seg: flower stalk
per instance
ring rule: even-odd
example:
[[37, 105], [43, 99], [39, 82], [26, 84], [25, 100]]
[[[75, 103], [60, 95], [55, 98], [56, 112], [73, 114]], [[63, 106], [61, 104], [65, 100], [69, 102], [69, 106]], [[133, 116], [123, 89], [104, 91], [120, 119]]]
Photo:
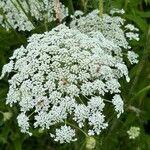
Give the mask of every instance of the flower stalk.
[[102, 17], [103, 13], [103, 0], [99, 0], [99, 16]]
[[82, 0], [84, 12], [88, 11], [87, 10], [87, 8], [88, 0]]

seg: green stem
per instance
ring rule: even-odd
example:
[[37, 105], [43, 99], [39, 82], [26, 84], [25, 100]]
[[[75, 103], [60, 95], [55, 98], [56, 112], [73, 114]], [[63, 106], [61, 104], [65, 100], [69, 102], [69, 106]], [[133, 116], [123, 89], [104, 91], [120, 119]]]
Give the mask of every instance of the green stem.
[[[44, 15], [44, 27], [45, 27], [45, 31], [48, 31], [48, 10], [46, 12], [43, 12], [43, 15]], [[41, 13], [37, 6], [37, 9], [40, 14]], [[41, 3], [41, 1], [40, 0], [38, 0], [39, 3]], [[43, 5], [45, 5], [44, 2], [42, 1]], [[51, 5], [49, 4], [50, 2], [48, 2], [49, 5]], [[41, 10], [42, 8], [40, 8]], [[40, 7], [41, 7], [41, 6]]]
[[44, 21], [45, 30], [48, 31], [48, 27], [47, 24], [48, 22], [47, 17], [48, 19], [47, 14], [45, 14]]
[[29, 118], [36, 112], [32, 112], [28, 117]]
[[66, 7], [67, 5], [70, 13], [70, 14], [74, 14], [74, 8], [72, 0], [68, 0], [66, 2], [65, 0]]
[[[16, 0], [16, 1], [20, 7], [23, 12], [32, 24], [33, 26], [34, 28], [35, 26], [31, 16], [28, 16], [27, 12], [25, 10], [19, 0]], [[14, 5], [17, 9], [16, 5], [12, 2], [12, 0], [11, 1]]]
[[25, 0], [29, 10], [29, 15], [32, 16], [31, 14], [31, 10], [30, 12], [31, 8], [28, 0]]
[[126, 11], [129, 1], [129, 0], [125, 0], [124, 8]]
[[66, 121], [66, 125], [67, 124], [73, 127], [78, 129], [79, 130], [87, 137], [88, 137], [88, 134], [80, 128], [76, 126], [75, 125], [70, 123]]
[[134, 99], [144, 92], [150, 90], [150, 85], [148, 86], [147, 86], [138, 92], [132, 99], [133, 100]]
[[18, 137], [17, 139], [13, 140], [15, 150], [22, 150], [22, 142], [20, 138]]
[[103, 99], [105, 102], [111, 103], [113, 102], [106, 99]]
[[80, 101], [83, 105], [84, 103], [80, 97], [79, 98]]
[[4, 112], [0, 111], [1, 114], [4, 114]]
[[103, 13], [103, 0], [99, 0], [99, 16], [102, 17]]
[[[112, 101], [102, 98], [105, 102], [113, 103], [112, 102]], [[87, 100], [91, 100], [88, 98], [84, 95], [83, 95]], [[93, 94], [93, 96], [94, 96], [94, 95]]]
[[84, 13], [88, 12], [87, 11], [87, 8], [88, 0], [80, 0], [82, 1]]

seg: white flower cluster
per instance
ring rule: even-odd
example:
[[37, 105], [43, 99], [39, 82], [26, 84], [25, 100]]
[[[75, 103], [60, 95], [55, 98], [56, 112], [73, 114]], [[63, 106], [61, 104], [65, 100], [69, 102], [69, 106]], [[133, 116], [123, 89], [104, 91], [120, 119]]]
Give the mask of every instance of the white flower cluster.
[[33, 134], [28, 131], [29, 129], [29, 121], [28, 123], [29, 119], [25, 114], [26, 113], [22, 113], [20, 114], [19, 114], [17, 118], [19, 126], [21, 127], [21, 132], [24, 133], [29, 133], [27, 134], [31, 135]]
[[128, 135], [129, 135], [129, 139], [136, 139], [140, 134], [140, 128], [138, 127], [134, 127], [134, 126], [130, 128], [131, 129], [127, 131]]
[[77, 139], [78, 138], [74, 138], [75, 134], [75, 130], [73, 128], [72, 130], [70, 126], [63, 125], [65, 126], [61, 126], [61, 128], [60, 129], [56, 129], [56, 135], [50, 134], [51, 137], [56, 138], [54, 140], [58, 142], [58, 140], [61, 144], [64, 143], [70, 143], [72, 141], [76, 141]]
[[[31, 31], [33, 28], [34, 30], [34, 22], [35, 20], [38, 21], [50, 22], [56, 19], [55, 14], [55, 6], [57, 6], [56, 1], [54, 0], [13, 0], [1, 0], [0, 3], [0, 9], [2, 9], [2, 12], [0, 16], [0, 24], [7, 29], [13, 28], [16, 29], [24, 31]], [[68, 15], [68, 10], [64, 5], [60, 3], [60, 14], [62, 19]]]
[[111, 10], [110, 13], [112, 15], [116, 14], [116, 13], [120, 14], [124, 14], [126, 12], [122, 9], [120, 10], [115, 8]]
[[[25, 47], [22, 46], [14, 51], [14, 55], [10, 58], [10, 62], [3, 67], [1, 78], [3, 78], [6, 73], [12, 73], [14, 74], [9, 81], [10, 85], [6, 103], [12, 105], [17, 102], [20, 106], [21, 112], [18, 117], [18, 122], [22, 132], [30, 133], [30, 113], [32, 112], [35, 121], [33, 125], [35, 128], [48, 129], [59, 124], [66, 124], [59, 129], [56, 129], [56, 135], [50, 134], [53, 138], [61, 143], [75, 141], [75, 130], [71, 129], [71, 127], [66, 125], [68, 120], [83, 130], [86, 123], [87, 133], [90, 136], [100, 134], [102, 130], [107, 128], [108, 124], [105, 120], [105, 115], [104, 110], [106, 102], [110, 102], [113, 104], [118, 118], [122, 112], [123, 114], [123, 101], [120, 95], [120, 87], [119, 78], [125, 77], [128, 83], [129, 82], [128, 69], [124, 62], [122, 48], [126, 49], [130, 47], [125, 37], [124, 31], [121, 28], [124, 20], [119, 17], [111, 17], [105, 14], [103, 18], [98, 17], [97, 11], [94, 11], [85, 17], [82, 17], [78, 19], [75, 18], [71, 23], [71, 29], [62, 24], [56, 27], [52, 31], [41, 34], [35, 34], [30, 37], [28, 41], [28, 45]], [[112, 95], [112, 100], [104, 99], [107, 94]], [[136, 57], [132, 56], [131, 64], [136, 62]], [[130, 25], [126, 28], [132, 28]], [[78, 12], [81, 17], [82, 13]]]
[[[99, 11], [97, 10], [95, 10], [88, 14], [89, 15], [84, 16], [82, 12], [77, 11], [73, 17], [72, 15], [73, 20], [70, 25], [71, 28], [80, 30], [83, 33], [90, 34], [93, 32], [101, 32], [106, 39], [110, 41], [117, 46], [120, 47], [120, 50], [116, 49], [114, 49], [115, 55], [117, 52], [119, 56], [126, 52], [125, 50], [130, 49], [131, 47], [129, 44], [128, 40], [139, 40], [139, 36], [138, 32], [139, 30], [131, 24], [127, 24], [126, 25], [125, 20], [118, 16], [113, 16], [114, 14], [117, 13], [123, 14], [125, 12], [122, 10], [112, 10], [110, 13], [112, 16], [104, 13], [102, 17], [99, 16]], [[130, 51], [133, 52], [129, 54], [130, 56], [129, 60], [132, 60], [130, 59], [131, 57], [133, 58], [134, 56], [134, 60], [130, 62], [132, 63], [136, 63], [138, 62], [137, 57], [137, 53], [135, 56], [134, 52]], [[122, 49], [126, 49], [123, 51], [122, 53]]]
[[123, 106], [123, 102], [121, 97], [119, 96], [121, 95], [117, 95], [117, 94], [113, 97], [112, 102], [115, 107], [115, 111], [118, 112], [117, 117], [119, 118], [122, 112], [123, 114], [124, 111]]
[[138, 62], [138, 54], [136, 54], [136, 53], [132, 51], [128, 51], [127, 56], [131, 64], [137, 64]]

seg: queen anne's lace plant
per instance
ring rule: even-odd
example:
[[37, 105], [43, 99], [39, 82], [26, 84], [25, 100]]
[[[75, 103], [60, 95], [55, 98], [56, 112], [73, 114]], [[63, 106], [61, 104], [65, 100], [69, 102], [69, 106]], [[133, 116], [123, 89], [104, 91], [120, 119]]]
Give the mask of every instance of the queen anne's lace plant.
[[135, 52], [131, 51], [128, 51], [127, 56], [131, 64], [137, 64], [138, 62], [138, 58], [137, 60], [138, 56]]
[[[56, 5], [57, 7], [56, 0], [1, 0], [0, 3], [0, 8], [2, 11], [2, 12], [0, 16], [0, 24], [7, 29], [12, 28], [24, 31], [31, 31], [33, 28], [34, 30], [34, 20], [39, 21], [50, 22], [56, 19], [55, 14], [56, 14], [55, 9]], [[60, 14], [59, 14], [61, 18], [62, 19], [68, 15], [68, 10], [64, 5], [60, 3], [60, 9], [59, 7]]]
[[[60, 25], [51, 31], [43, 34], [35, 34], [30, 37], [28, 41], [28, 45], [25, 47], [22, 46], [14, 51], [14, 55], [10, 58], [10, 62], [3, 67], [1, 78], [3, 78], [6, 73], [12, 73], [13, 75], [9, 81], [10, 85], [6, 103], [11, 105], [15, 104], [19, 104], [21, 113], [19, 115], [17, 119], [22, 132], [31, 134], [29, 129], [32, 125], [30, 121], [34, 116], [34, 122], [33, 126], [36, 128], [51, 129], [51, 126], [56, 127], [56, 136], [52, 132], [50, 137], [54, 137], [55, 141], [64, 142], [68, 142], [76, 140], [75, 135], [75, 130], [70, 127], [70, 120], [74, 125], [71, 127], [78, 126], [84, 133], [91, 135], [99, 135], [103, 129], [107, 129], [108, 123], [105, 118], [104, 108], [107, 102], [111, 103], [115, 106], [114, 111], [116, 111], [118, 118], [123, 111], [123, 102], [120, 93], [120, 86], [119, 79], [126, 76], [126, 80], [129, 81], [128, 70], [122, 58], [122, 50], [118, 44], [114, 44], [113, 39], [111, 42], [108, 37], [103, 35], [101, 32], [92, 32], [89, 34], [85, 34], [76, 29], [70, 29], [64, 25]], [[108, 94], [113, 98], [108, 100], [104, 96]], [[84, 129], [86, 123], [87, 133]], [[120, 41], [117, 41], [121, 44], [124, 44]]]

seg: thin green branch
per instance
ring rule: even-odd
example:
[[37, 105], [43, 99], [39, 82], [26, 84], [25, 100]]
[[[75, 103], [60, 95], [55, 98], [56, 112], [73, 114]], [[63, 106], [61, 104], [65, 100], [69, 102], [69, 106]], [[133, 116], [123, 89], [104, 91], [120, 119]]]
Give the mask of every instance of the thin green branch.
[[103, 0], [99, 0], [99, 16], [102, 17], [103, 13]]
[[146, 91], [150, 90], [150, 85], [148, 86], [147, 86], [138, 92], [132, 99], [132, 100], [138, 97], [138, 96]]
[[48, 26], [47, 25], [48, 21], [47, 17], [48, 19], [47, 14], [45, 14], [44, 21], [45, 30], [48, 31]]
[[67, 0], [66, 3], [66, 4], [68, 7], [70, 14], [74, 14], [74, 8], [72, 0]]
[[82, 2], [83, 7], [85, 14], [87, 12], [87, 8], [88, 0], [81, 0]]
[[[16, 1], [20, 7], [23, 12], [32, 24], [35, 28], [35, 26], [31, 16], [29, 16], [22, 5], [19, 0], [16, 0]], [[15, 5], [12, 0], [11, 0], [12, 4], [14, 4], [14, 6], [18, 9], [16, 5]]]
[[126, 11], [129, 1], [129, 0], [125, 0], [124, 8]]
[[80, 97], [79, 95], [79, 99], [82, 104], [84, 104], [84, 103]]
[[35, 112], [34, 111], [27, 117], [30, 118]]
[[73, 124], [70, 123], [66, 121], [66, 125], [67, 124], [79, 130], [87, 137], [88, 137], [88, 135], [85, 131], [78, 127]]

